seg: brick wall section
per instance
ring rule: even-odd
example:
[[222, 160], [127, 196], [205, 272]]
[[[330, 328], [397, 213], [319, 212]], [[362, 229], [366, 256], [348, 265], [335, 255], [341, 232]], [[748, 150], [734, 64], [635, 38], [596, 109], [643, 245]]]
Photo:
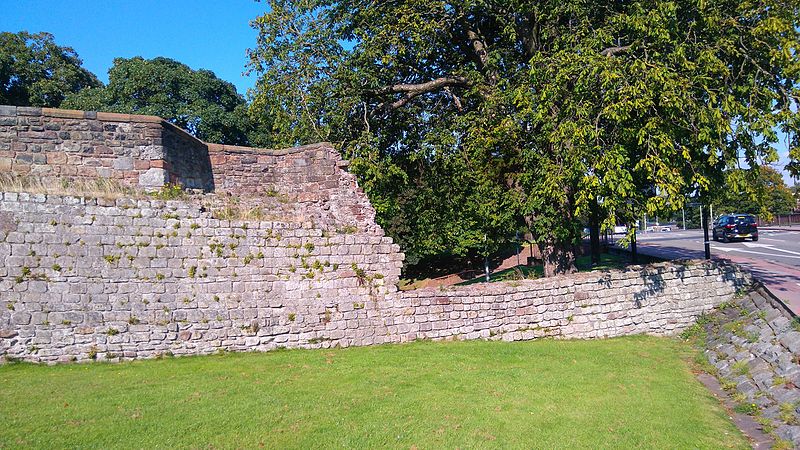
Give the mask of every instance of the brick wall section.
[[246, 199], [256, 200], [257, 204], [266, 204], [274, 211], [280, 211], [284, 216], [297, 217], [302, 221], [312, 221], [316, 226], [326, 229], [342, 229], [349, 226], [373, 234], [384, 234], [375, 221], [375, 211], [364, 192], [358, 186], [355, 176], [346, 171], [347, 164], [329, 142], [287, 149], [274, 150], [212, 144], [208, 144], [213, 170], [215, 190], [219, 194], [228, 194]]
[[437, 290], [396, 292], [403, 256], [389, 238], [377, 235], [332, 233], [290, 222], [232, 222], [214, 219], [195, 202], [128, 200], [108, 201], [56, 196], [4, 193], [0, 207], [0, 356], [43, 362], [100, 359], [153, 357], [162, 354], [205, 354], [221, 350], [267, 350], [279, 347], [316, 347], [365, 345], [428, 338], [530, 339], [545, 336], [584, 338], [639, 333], [670, 334], [689, 324], [695, 316], [728, 299], [747, 279], [733, 267], [714, 263], [664, 264], [622, 272], [598, 272], [568, 277]]
[[157, 188], [169, 181], [178, 182], [192, 188], [213, 190], [210, 164], [205, 144], [158, 117], [123, 114], [26, 107], [0, 106], [0, 172], [12, 172], [18, 174], [33, 174], [43, 178], [85, 180], [109, 178], [134, 186]]

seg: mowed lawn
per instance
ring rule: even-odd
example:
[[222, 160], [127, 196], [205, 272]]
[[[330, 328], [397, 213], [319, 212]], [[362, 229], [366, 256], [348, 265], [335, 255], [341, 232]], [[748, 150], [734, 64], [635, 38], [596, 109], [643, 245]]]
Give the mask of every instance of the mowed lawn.
[[332, 447], [449, 448], [748, 448], [747, 441], [734, 427], [717, 401], [694, 378], [687, 363], [691, 350], [676, 340], [640, 336], [596, 341], [466, 342], [421, 342], [401, 345], [325, 350], [299, 350], [141, 361], [120, 364], [100, 363], [48, 367], [23, 364], [0, 366], [0, 448], [30, 447], [133, 448], [328, 448]]

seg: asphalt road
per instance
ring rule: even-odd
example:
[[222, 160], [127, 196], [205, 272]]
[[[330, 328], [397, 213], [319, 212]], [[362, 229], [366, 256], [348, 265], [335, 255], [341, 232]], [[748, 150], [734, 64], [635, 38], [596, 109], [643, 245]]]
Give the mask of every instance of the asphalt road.
[[[800, 228], [792, 229], [759, 229], [759, 242], [745, 241], [737, 241], [726, 243], [711, 241], [711, 253], [713, 258], [730, 260], [751, 271], [755, 277], [761, 280], [767, 287], [796, 313], [800, 315]], [[704, 258], [703, 234], [701, 230], [639, 233], [637, 239], [639, 252], [668, 259], [697, 258]]]

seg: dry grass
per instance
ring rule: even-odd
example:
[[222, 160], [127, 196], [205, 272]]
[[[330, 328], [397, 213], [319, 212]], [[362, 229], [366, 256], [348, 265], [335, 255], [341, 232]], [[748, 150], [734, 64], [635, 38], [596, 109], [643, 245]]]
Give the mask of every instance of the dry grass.
[[132, 197], [137, 198], [147, 196], [144, 192], [122, 184], [114, 179], [77, 180], [49, 178], [43, 178], [35, 176], [12, 174], [0, 174], [0, 192], [22, 192], [36, 194], [63, 195], [68, 196], [106, 198], [107, 199], [128, 198]]
[[222, 208], [212, 209], [212, 217], [224, 220], [248, 220], [253, 221], [264, 220], [268, 218], [268, 214], [267, 216], [260, 207], [247, 207], [236, 205], [229, 205]]
[[[154, 192], [147, 192], [141, 189], [123, 184], [113, 179], [75, 180], [64, 178], [45, 178], [37, 176], [13, 174], [0, 174], [0, 192], [13, 192], [94, 198], [100, 198], [112, 200], [123, 198], [168, 200], [187, 200], [192, 198], [192, 194], [182, 189], [179, 185], [169, 184]], [[289, 220], [286, 216], [275, 214], [269, 214], [261, 207], [249, 204], [236, 197], [220, 196], [210, 202], [204, 202], [214, 218], [228, 220], [254, 221], [275, 220]]]

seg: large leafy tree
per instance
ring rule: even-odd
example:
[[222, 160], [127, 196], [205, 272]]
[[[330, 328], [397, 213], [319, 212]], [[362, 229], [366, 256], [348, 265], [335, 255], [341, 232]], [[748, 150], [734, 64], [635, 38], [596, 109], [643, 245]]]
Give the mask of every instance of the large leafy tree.
[[232, 84], [216, 77], [213, 72], [206, 70], [194, 70], [186, 65], [171, 59], [160, 57], [148, 60], [140, 57], [129, 58], [116, 58], [109, 72], [109, 82], [107, 86], [85, 89], [66, 98], [63, 107], [81, 109], [125, 113], [156, 115], [164, 118], [204, 140], [217, 143], [243, 145], [250, 143], [248, 136], [253, 130], [248, 117], [245, 99], [236, 90]]
[[763, 217], [769, 217], [775, 214], [787, 214], [792, 212], [795, 208], [796, 201], [791, 190], [785, 183], [781, 174], [773, 168], [768, 166], [761, 166], [758, 171], [735, 170], [727, 174], [727, 181], [718, 201], [714, 205], [720, 213], [744, 213], [757, 214]]
[[[521, 223], [529, 227], [542, 249], [546, 275], [574, 270], [574, 252], [584, 216], [604, 217], [606, 226], [647, 213], [653, 215], [679, 209], [689, 193], [709, 199], [717, 195], [726, 171], [744, 161], [751, 171], [777, 158], [773, 146], [779, 129], [797, 141], [798, 30], [800, 13], [797, 0], [643, 1], [408, 0], [388, 2], [365, 2], [358, 0], [271, 0], [268, 12], [253, 22], [259, 31], [258, 46], [251, 51], [251, 68], [261, 75], [251, 112], [270, 118], [275, 138], [284, 145], [325, 139], [339, 143], [377, 208], [382, 225], [398, 237], [409, 255], [421, 256], [446, 250], [457, 252], [490, 248]], [[792, 147], [790, 170], [797, 171], [798, 149]]]
[[44, 32], [33, 34], [23, 31], [18, 33], [0, 32], [0, 104], [23, 106], [58, 107], [67, 94], [89, 87], [98, 87], [100, 83], [96, 76], [82, 67], [82, 62], [73, 48], [56, 45], [52, 35]]

